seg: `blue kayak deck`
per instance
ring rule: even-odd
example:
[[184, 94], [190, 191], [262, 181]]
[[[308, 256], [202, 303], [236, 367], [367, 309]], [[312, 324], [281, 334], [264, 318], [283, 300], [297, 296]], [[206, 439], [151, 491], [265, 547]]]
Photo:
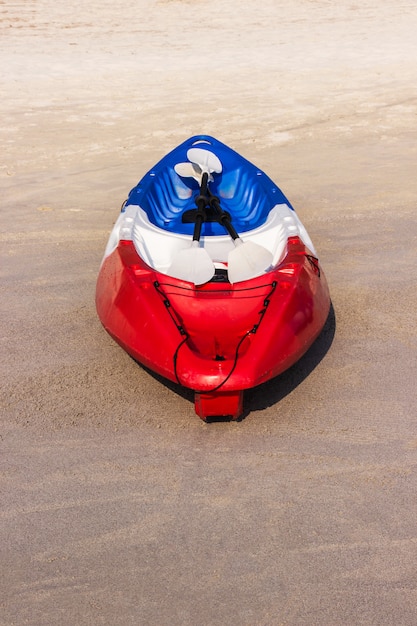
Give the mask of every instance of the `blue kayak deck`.
[[[234, 227], [239, 232], [246, 232], [261, 226], [266, 220], [271, 210], [275, 205], [285, 203], [292, 209], [291, 205], [281, 191], [265, 173], [234, 151], [214, 138], [204, 135], [200, 135], [189, 139], [171, 152], [155, 165], [130, 192], [125, 206], [138, 205], [145, 211], [151, 223], [162, 229], [180, 234], [193, 234], [194, 223], [183, 223], [183, 214], [195, 208], [195, 199], [199, 194], [199, 185], [194, 179], [180, 177], [174, 170], [175, 164], [187, 161], [187, 150], [193, 147], [206, 149], [214, 153], [220, 159], [223, 169], [222, 174], [214, 174], [214, 179], [209, 186], [212, 193], [219, 197], [222, 209], [230, 213]], [[217, 222], [204, 222], [201, 235], [224, 235], [225, 231], [223, 226]]]

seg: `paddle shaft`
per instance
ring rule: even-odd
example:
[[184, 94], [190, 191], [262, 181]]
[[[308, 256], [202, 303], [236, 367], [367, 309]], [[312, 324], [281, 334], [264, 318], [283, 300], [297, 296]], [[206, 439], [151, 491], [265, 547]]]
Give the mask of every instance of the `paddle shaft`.
[[202, 225], [206, 217], [205, 207], [206, 207], [207, 200], [206, 193], [207, 195], [208, 174], [204, 171], [202, 178], [200, 194], [196, 199], [197, 210], [195, 218], [195, 223], [193, 237], [193, 242], [199, 242], [201, 234]]
[[213, 195], [209, 191], [210, 199], [210, 203], [214, 208], [217, 212], [219, 221], [225, 228], [233, 240], [240, 239], [239, 235], [231, 223], [231, 218], [222, 208], [218, 197]]

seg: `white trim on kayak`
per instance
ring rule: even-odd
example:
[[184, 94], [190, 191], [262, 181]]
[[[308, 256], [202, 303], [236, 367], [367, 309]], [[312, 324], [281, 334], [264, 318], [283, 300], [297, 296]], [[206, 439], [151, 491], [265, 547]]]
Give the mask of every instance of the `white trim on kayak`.
[[[164, 230], [154, 225], [150, 222], [146, 213], [140, 206], [129, 205], [119, 216], [110, 235], [104, 255], [103, 260], [115, 250], [120, 240], [132, 240], [139, 255], [147, 265], [162, 273], [166, 273], [176, 255], [180, 250], [190, 247], [192, 238], [190, 235], [179, 234]], [[295, 212], [286, 204], [279, 204], [272, 208], [265, 223], [257, 228], [240, 234], [243, 241], [252, 241], [268, 249], [273, 255], [273, 266], [277, 265], [282, 259], [286, 250], [287, 238], [294, 236], [298, 236], [312, 253], [316, 254], [313, 244], [305, 228]], [[216, 267], [225, 267], [229, 252], [235, 247], [229, 234], [201, 237], [201, 244], [208, 252]]]

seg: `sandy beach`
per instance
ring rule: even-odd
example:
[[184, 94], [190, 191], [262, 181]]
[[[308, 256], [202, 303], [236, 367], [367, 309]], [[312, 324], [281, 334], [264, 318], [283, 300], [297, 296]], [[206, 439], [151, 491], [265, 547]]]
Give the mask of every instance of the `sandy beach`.
[[[417, 187], [417, 7], [413, 2], [294, 0], [231, 3], [225, 0], [107, 0], [73, 3], [62, 0], [3, 0], [0, 4], [0, 146], [1, 236], [0, 626], [93, 625], [197, 626], [411, 626], [417, 623], [417, 339], [416, 335]], [[288, 196], [313, 239], [329, 283], [334, 312], [317, 342], [299, 363], [278, 378], [245, 394], [246, 414], [242, 422], [203, 423], [194, 413], [192, 394], [156, 378], [136, 364], [102, 329], [94, 308], [95, 282], [107, 239], [126, 194], [159, 158], [191, 135], [212, 134], [266, 171]]]

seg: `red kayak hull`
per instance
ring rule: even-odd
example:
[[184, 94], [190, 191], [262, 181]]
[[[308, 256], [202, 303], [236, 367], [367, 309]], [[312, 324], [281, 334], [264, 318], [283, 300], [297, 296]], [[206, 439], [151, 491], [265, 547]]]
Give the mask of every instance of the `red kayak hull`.
[[232, 285], [228, 282], [210, 282], [200, 286], [170, 277], [151, 268], [140, 258], [131, 240], [121, 240], [115, 250], [103, 261], [97, 282], [96, 299], [97, 312], [105, 329], [134, 359], [163, 377], [195, 391], [195, 410], [200, 417], [227, 416], [237, 419], [242, 413], [243, 390], [254, 387], [280, 374], [296, 362], [308, 349], [322, 330], [330, 310], [330, 297], [326, 279], [318, 261], [297, 236], [288, 239], [286, 255], [276, 268], [254, 279]]

